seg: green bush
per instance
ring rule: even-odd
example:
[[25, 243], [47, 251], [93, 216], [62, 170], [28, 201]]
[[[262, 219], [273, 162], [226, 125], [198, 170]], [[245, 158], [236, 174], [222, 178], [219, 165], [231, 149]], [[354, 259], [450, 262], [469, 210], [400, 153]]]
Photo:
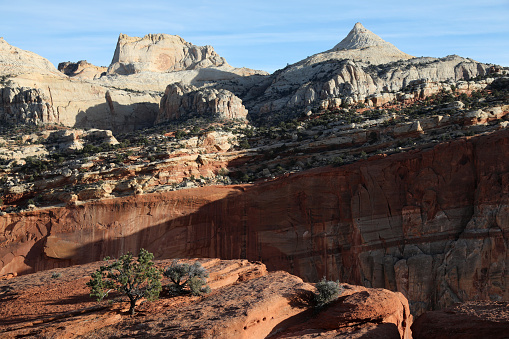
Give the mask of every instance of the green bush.
[[315, 286], [317, 291], [314, 296], [314, 299], [317, 307], [320, 308], [326, 305], [337, 298], [342, 293], [343, 289], [340, 285], [339, 282], [331, 281], [326, 280], [324, 276]]
[[210, 289], [206, 283], [206, 279], [208, 276], [207, 270], [198, 262], [193, 263], [192, 265], [179, 263], [178, 260], [174, 260], [171, 265], [165, 270], [164, 275], [170, 279], [172, 283], [169, 287], [171, 292], [179, 295], [188, 292], [185, 290], [186, 284], [189, 288], [189, 291], [194, 295], [201, 295], [204, 293], [209, 293]]
[[148, 300], [153, 300], [157, 299], [161, 290], [161, 280], [162, 278], [160, 270], [154, 267], [153, 258], [153, 254], [143, 249], [141, 249], [136, 260], [131, 253], [122, 256], [110, 265], [101, 266], [98, 270], [91, 275], [92, 279], [87, 284], [91, 289], [90, 297], [96, 297], [99, 302], [103, 299], [112, 291], [116, 291], [125, 295], [129, 298], [130, 304], [129, 314], [134, 315], [136, 303], [139, 299], [144, 298]]

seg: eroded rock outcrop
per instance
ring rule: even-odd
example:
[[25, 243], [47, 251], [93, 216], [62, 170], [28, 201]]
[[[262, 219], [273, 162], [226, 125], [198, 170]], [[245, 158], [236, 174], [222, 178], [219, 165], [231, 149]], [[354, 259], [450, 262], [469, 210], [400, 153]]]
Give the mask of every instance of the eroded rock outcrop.
[[44, 124], [48, 123], [63, 124], [70, 127], [112, 129], [117, 132], [128, 131], [153, 125], [158, 109], [160, 98], [159, 93], [147, 91], [143, 92], [118, 89], [103, 85], [86, 79], [71, 78], [60, 72], [47, 60], [33, 53], [25, 51], [10, 45], [1, 38], [0, 43], [0, 88], [1, 92], [0, 101], [0, 119], [7, 123]]
[[228, 65], [225, 59], [219, 56], [214, 50], [212, 46], [196, 46], [175, 35], [161, 34], [148, 34], [142, 38], [136, 37], [130, 37], [125, 34], [120, 34], [115, 52], [111, 64], [108, 69], [108, 73], [125, 75], [143, 72], [147, 71], [152, 72], [166, 72], [188, 70], [218, 66]]
[[0, 89], [0, 121], [9, 124], [27, 124], [36, 125], [48, 123], [55, 123], [59, 121], [58, 113], [55, 109], [51, 101], [42, 90], [38, 89], [23, 87], [6, 87]]
[[168, 86], [161, 101], [159, 114], [156, 120], [156, 124], [181, 118], [194, 117], [198, 116], [207, 117], [223, 120], [242, 119], [246, 119], [247, 111], [238, 97], [228, 90], [207, 88], [198, 89], [192, 86], [184, 86], [177, 84]]
[[[103, 76], [104, 69], [83, 61], [76, 63], [64, 63], [60, 65], [63, 73], [59, 72], [49, 61], [35, 54], [10, 45], [1, 38], [0, 43], [0, 88], [5, 92], [0, 98], [0, 119], [6, 122], [34, 124], [55, 123], [70, 127], [110, 129], [117, 133], [126, 132], [153, 126], [158, 113], [161, 97], [166, 87], [171, 83], [198, 84], [234, 79], [255, 74], [263, 75], [268, 73], [244, 68], [235, 68], [227, 64], [225, 60], [216, 54], [210, 46], [198, 47], [184, 41], [178, 37], [160, 34], [149, 35], [145, 38], [132, 38], [122, 35], [108, 76]], [[21, 92], [25, 93], [13, 103], [10, 92]]]
[[107, 68], [93, 65], [94, 64], [89, 63], [85, 60], [82, 60], [78, 62], [63, 62], [58, 64], [58, 70], [70, 77], [73, 77], [81, 79], [94, 79], [106, 74]]
[[[357, 102], [370, 105], [379, 105], [396, 100], [405, 100], [411, 98], [422, 98], [446, 88], [440, 82], [468, 80], [478, 76], [483, 76], [493, 70], [491, 65], [481, 63], [454, 55], [439, 59], [427, 57], [415, 58], [398, 50], [395, 46], [385, 41], [357, 23], [348, 36], [331, 50], [314, 55], [276, 72], [260, 87], [243, 98], [246, 106], [254, 117], [261, 115], [268, 119], [274, 115], [281, 115], [281, 111], [288, 116], [296, 116], [313, 108], [336, 109], [343, 103], [350, 104]], [[426, 84], [419, 90], [412, 91], [407, 87], [417, 83]], [[411, 95], [406, 99], [404, 95]]]

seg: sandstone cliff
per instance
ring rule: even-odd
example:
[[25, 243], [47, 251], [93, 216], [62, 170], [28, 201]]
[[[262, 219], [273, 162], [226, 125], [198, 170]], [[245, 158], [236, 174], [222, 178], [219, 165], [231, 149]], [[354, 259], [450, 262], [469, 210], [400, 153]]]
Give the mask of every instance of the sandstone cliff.
[[146, 247], [160, 258], [181, 257], [197, 257], [244, 258], [263, 261], [270, 269], [283, 269], [313, 282], [323, 276], [370, 287], [382, 287], [401, 292], [409, 299], [413, 313], [446, 306], [458, 301], [481, 299], [507, 300], [507, 197], [506, 186], [508, 167], [500, 158], [509, 151], [509, 132], [505, 130], [496, 133], [439, 144], [433, 148], [385, 157], [381, 156], [336, 168], [324, 168], [304, 172], [273, 181], [251, 185], [201, 188], [99, 201], [64, 207], [0, 216], [1, 243], [0, 252], [1, 267], [0, 274], [23, 273], [95, 261], [107, 255], [116, 255]]

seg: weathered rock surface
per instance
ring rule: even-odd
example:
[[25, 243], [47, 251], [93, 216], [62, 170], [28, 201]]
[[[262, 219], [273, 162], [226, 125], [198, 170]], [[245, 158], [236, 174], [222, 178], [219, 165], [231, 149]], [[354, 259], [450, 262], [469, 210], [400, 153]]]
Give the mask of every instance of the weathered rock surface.
[[[285, 272], [267, 272], [263, 264], [240, 260], [222, 261], [215, 259], [199, 259], [209, 273], [208, 283], [213, 292], [204, 297], [183, 296], [170, 298], [163, 296], [156, 301], [139, 305], [137, 315], [133, 317], [126, 316], [125, 304], [98, 304], [88, 296], [89, 292], [85, 285], [93, 271], [98, 268], [100, 263], [96, 263], [0, 280], [0, 297], [3, 301], [0, 311], [0, 333], [7, 337], [36, 335], [41, 338], [55, 338], [94, 337], [111, 338], [119, 335], [128, 336], [187, 338], [193, 337], [218, 338], [263, 338], [268, 336], [280, 338], [295, 337], [297, 328], [309, 335], [321, 335], [326, 338], [340, 335], [358, 339], [364, 335], [380, 335], [380, 328], [391, 335], [384, 338], [411, 338], [410, 326], [412, 322], [407, 300], [400, 294], [381, 289], [367, 289], [359, 286], [343, 285], [344, 292], [338, 300], [325, 310], [317, 314], [313, 313], [310, 301], [315, 287]], [[163, 268], [171, 264], [169, 260], [156, 262], [156, 266]]]
[[[201, 48], [188, 43], [177, 37], [159, 34], [147, 36], [147, 40], [122, 35], [108, 76], [101, 76], [105, 69], [82, 62], [75, 64], [65, 63], [61, 65], [63, 71], [68, 73], [69, 77], [59, 71], [47, 60], [35, 54], [10, 45], [1, 38], [0, 43], [0, 90], [4, 90], [0, 98], [0, 121], [32, 124], [61, 123], [68, 127], [111, 129], [116, 133], [126, 132], [153, 126], [158, 113], [161, 97], [166, 87], [171, 83], [198, 84], [213, 81], [233, 80], [240, 77], [266, 73], [243, 68], [233, 68], [217, 55], [210, 46]], [[118, 74], [119, 70], [127, 68], [143, 72], [127, 76]], [[141, 54], [145, 55], [140, 62], [133, 62]], [[173, 49], [173, 54], [166, 54]]]
[[248, 112], [242, 104], [242, 100], [228, 90], [207, 88], [199, 89], [193, 86], [188, 87], [177, 84], [168, 86], [161, 101], [159, 115], [157, 116], [156, 123], [160, 123], [186, 117], [194, 117], [198, 116], [207, 117], [223, 120], [241, 119], [245, 120]]
[[403, 59], [411, 59], [413, 56], [403, 53], [392, 44], [384, 40], [372, 32], [368, 30], [359, 22], [358, 22], [345, 38], [333, 48], [330, 52], [340, 52], [335, 55], [336, 59], [344, 58], [345, 59], [361, 59], [366, 62], [369, 61], [370, 63], [379, 64], [390, 62]]
[[55, 123], [59, 121], [58, 113], [54, 108], [51, 101], [41, 89], [36, 89], [24, 87], [6, 87], [0, 89], [0, 121], [11, 124], [20, 124], [25, 123], [35, 125], [50, 123]]
[[227, 65], [226, 60], [218, 55], [214, 50], [212, 46], [196, 46], [175, 35], [161, 34], [148, 34], [142, 38], [134, 37], [130, 37], [124, 34], [120, 34], [117, 45], [108, 73], [112, 73], [125, 75], [143, 72], [147, 71], [152, 72], [167, 72]]
[[62, 78], [62, 77], [66, 77], [56, 69], [53, 64], [46, 59], [32, 52], [23, 50], [9, 44], [2, 38], [0, 38], [0, 76], [5, 75], [11, 77], [24, 73], [39, 75], [50, 75]]
[[82, 60], [76, 63], [72, 62], [63, 62], [58, 65], [58, 70], [70, 77], [73, 77], [81, 79], [94, 79], [106, 74], [107, 68], [105, 67], [96, 66], [87, 62], [86, 60]]
[[0, 121], [7, 123], [43, 124], [50, 123], [62, 124], [73, 127], [111, 129], [117, 132], [126, 131], [152, 126], [157, 114], [161, 94], [148, 91], [140, 92], [123, 90], [105, 86], [87, 79], [70, 78], [57, 70], [49, 61], [28, 51], [24, 51], [8, 44], [1, 38], [0, 43], [0, 76], [2, 80], [0, 87], [2, 94], [0, 98]]
[[[105, 200], [71, 206], [0, 216], [0, 274], [23, 273], [96, 261], [107, 255], [114, 256], [143, 247], [153, 251], [158, 258], [179, 257], [213, 257], [261, 260], [271, 269], [283, 269], [314, 282], [323, 276], [351, 283], [400, 291], [409, 299], [412, 310], [418, 314], [426, 310], [448, 306], [455, 302], [471, 300], [508, 300], [507, 281], [507, 204], [506, 184], [509, 168], [500, 158], [509, 151], [509, 132], [504, 130], [490, 135], [452, 141], [427, 150], [418, 150], [385, 158], [381, 156], [341, 167], [316, 169], [273, 181], [251, 185], [201, 188]], [[67, 256], [60, 258], [52, 247], [60, 242], [65, 243]]]
[[[390, 101], [398, 100], [403, 101], [408, 94], [410, 98], [423, 98], [437, 92], [444, 87], [440, 82], [466, 80], [487, 74], [492, 66], [454, 55], [439, 59], [426, 57], [415, 58], [398, 50], [395, 46], [387, 42], [357, 23], [348, 36], [331, 50], [312, 56], [276, 72], [242, 96], [239, 90], [232, 89], [233, 93], [238, 93], [253, 117], [263, 116], [269, 120], [274, 114], [280, 119], [284, 116], [296, 116], [306, 112], [313, 108], [337, 108], [343, 103], [351, 104], [356, 102], [379, 106]], [[419, 83], [421, 88], [410, 88]]]
[[432, 338], [441, 339], [474, 339], [479, 338], [502, 339], [508, 337], [509, 329], [509, 302], [503, 302], [473, 301], [456, 305], [453, 307], [437, 311], [426, 312], [416, 319], [412, 326], [413, 338], [418, 339]]

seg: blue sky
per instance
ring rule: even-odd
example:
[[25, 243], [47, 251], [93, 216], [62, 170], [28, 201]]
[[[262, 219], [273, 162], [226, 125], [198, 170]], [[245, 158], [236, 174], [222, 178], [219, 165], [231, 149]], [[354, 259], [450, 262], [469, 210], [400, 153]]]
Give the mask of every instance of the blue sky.
[[0, 35], [9, 43], [20, 48], [32, 51], [48, 59], [56, 65], [62, 61], [86, 60], [96, 65], [107, 66], [111, 61], [119, 33], [137, 36], [153, 33], [175, 34], [196, 45], [210, 45], [233, 66], [260, 69], [271, 72], [316, 53], [330, 49], [347, 35], [356, 22], [360, 22], [367, 28], [410, 55], [441, 57], [451, 54], [472, 58], [479, 61], [509, 66], [509, 0], [373, 1], [339, 1], [261, 0], [246, 2], [224, 0], [162, 1], [39, 1], [22, 1], [0, 0]]

